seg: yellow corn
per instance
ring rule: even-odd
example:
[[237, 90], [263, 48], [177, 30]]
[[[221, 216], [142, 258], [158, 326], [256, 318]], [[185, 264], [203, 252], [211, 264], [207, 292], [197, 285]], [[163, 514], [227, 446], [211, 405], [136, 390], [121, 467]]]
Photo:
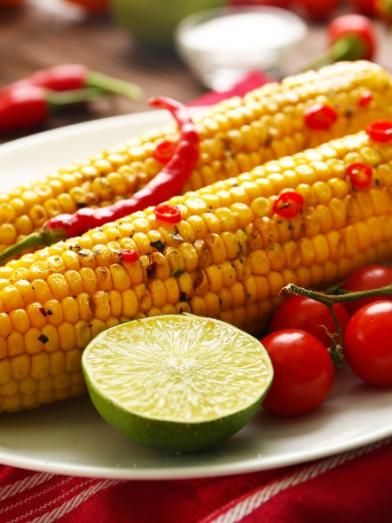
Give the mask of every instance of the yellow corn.
[[[363, 128], [366, 123], [378, 118], [392, 116], [392, 81], [390, 75], [377, 65], [363, 61], [354, 63], [341, 63], [327, 67], [316, 73], [312, 71], [285, 79], [280, 83], [271, 83], [248, 94], [243, 98], [236, 97], [218, 104], [197, 119], [201, 142], [200, 161], [185, 189], [194, 190], [250, 169], [267, 161], [297, 152]], [[36, 183], [21, 187], [0, 196], [0, 251], [41, 227], [46, 220], [61, 213], [72, 213], [82, 206], [103, 206], [131, 194], [153, 177], [162, 167], [152, 156], [157, 143], [163, 139], [176, 139], [175, 126], [164, 131], [149, 133], [140, 138], [110, 149], [80, 164], [61, 170]], [[316, 103], [327, 103], [335, 107], [340, 116], [336, 124], [328, 131], [316, 131], [308, 129], [304, 122], [304, 111]], [[367, 107], [359, 107], [358, 102], [362, 94], [372, 92], [373, 101]]]
[[[120, 322], [144, 316], [185, 311], [219, 318], [253, 332], [261, 328], [279, 299], [280, 289], [289, 282], [311, 287], [323, 286], [346, 277], [355, 267], [389, 258], [392, 254], [392, 144], [372, 144], [365, 131], [264, 165], [241, 175], [169, 200], [180, 208], [182, 219], [176, 226], [156, 221], [152, 207], [90, 232], [79, 238], [62, 242], [12, 261], [0, 269], [0, 411], [10, 411], [31, 407], [80, 394], [85, 389], [79, 364], [82, 350], [97, 333]], [[271, 211], [274, 197], [290, 187], [304, 196], [305, 204], [301, 215], [289, 220], [279, 217]], [[348, 164], [360, 161], [372, 165], [374, 169], [373, 184], [368, 190], [354, 190], [346, 173]], [[123, 263], [120, 255], [121, 249], [136, 249], [141, 256], [137, 262]]]

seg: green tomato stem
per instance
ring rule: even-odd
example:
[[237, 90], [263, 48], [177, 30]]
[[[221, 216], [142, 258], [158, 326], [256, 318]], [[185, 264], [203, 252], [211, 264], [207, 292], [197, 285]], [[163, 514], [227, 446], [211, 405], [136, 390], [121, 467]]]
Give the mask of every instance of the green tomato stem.
[[342, 303], [355, 301], [360, 299], [376, 297], [391, 296], [392, 294], [392, 284], [380, 288], [353, 292], [346, 292], [342, 294], [326, 294], [301, 287], [294, 284], [289, 284], [283, 288], [283, 293], [296, 294], [308, 297], [325, 304], [326, 305], [332, 305], [335, 303]]

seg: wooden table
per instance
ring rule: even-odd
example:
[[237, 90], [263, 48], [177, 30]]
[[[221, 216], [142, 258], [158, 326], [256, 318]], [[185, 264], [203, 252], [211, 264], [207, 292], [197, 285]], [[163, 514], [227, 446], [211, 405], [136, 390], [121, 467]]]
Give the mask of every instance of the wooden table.
[[[84, 63], [90, 68], [102, 71], [136, 83], [144, 89], [145, 95], [142, 100], [134, 102], [118, 98], [115, 103], [106, 101], [95, 102], [90, 110], [78, 108], [72, 112], [54, 117], [46, 128], [56, 127], [90, 119], [138, 111], [146, 109], [146, 99], [154, 95], [167, 95], [185, 101], [197, 97], [203, 90], [187, 69], [175, 55], [156, 51], [152, 52], [141, 47], [125, 32], [116, 27], [109, 17], [89, 18], [80, 15], [80, 11], [58, 0], [27, 0], [25, 7], [11, 11], [0, 11], [0, 86], [16, 80], [38, 69], [58, 64], [75, 62]], [[292, 62], [290, 73], [300, 69], [323, 48], [325, 37], [324, 27], [311, 27], [309, 36]], [[379, 56], [380, 63], [392, 70], [392, 37], [389, 37], [385, 27], [379, 24], [377, 28], [380, 38], [381, 46]], [[0, 142], [20, 136], [24, 133], [0, 137]]]

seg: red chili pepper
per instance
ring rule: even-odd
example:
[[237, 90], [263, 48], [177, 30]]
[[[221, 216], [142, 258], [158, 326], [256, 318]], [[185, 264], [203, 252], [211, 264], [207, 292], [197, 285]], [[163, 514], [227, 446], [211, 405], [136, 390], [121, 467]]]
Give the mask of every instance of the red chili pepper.
[[332, 107], [328, 105], [316, 104], [308, 109], [305, 114], [305, 122], [308, 128], [315, 130], [327, 130], [336, 122], [338, 118], [338, 114], [336, 110]]
[[181, 222], [181, 215], [180, 211], [177, 206], [174, 206], [167, 204], [162, 203], [155, 207], [154, 212], [156, 219], [165, 222], [174, 224]]
[[299, 215], [304, 205], [304, 197], [299, 193], [295, 191], [286, 191], [278, 196], [273, 205], [273, 212], [279, 216], [285, 218], [293, 218]]
[[127, 263], [131, 263], [135, 262], [139, 260], [139, 255], [137, 251], [135, 250], [127, 249], [123, 249], [120, 253], [120, 257], [123, 262]]
[[2, 89], [0, 93], [5, 90], [12, 89], [21, 86], [32, 85], [44, 88], [53, 91], [66, 91], [91, 87], [99, 88], [102, 92], [107, 92], [124, 95], [133, 99], [139, 98], [141, 94], [141, 89], [135, 85], [104, 74], [99, 72], [88, 70], [86, 66], [79, 64], [65, 64], [38, 71], [33, 74]]
[[367, 188], [372, 184], [373, 176], [373, 169], [370, 165], [358, 162], [348, 165], [346, 172], [349, 177], [352, 184], [354, 188], [358, 189], [362, 189]]
[[369, 91], [365, 91], [360, 97], [358, 103], [359, 106], [361, 107], [365, 107], [369, 105], [372, 102], [373, 98], [373, 94]]
[[371, 124], [366, 128], [366, 132], [373, 141], [383, 143], [389, 142], [392, 138], [392, 121], [384, 121], [380, 120], [375, 122]]
[[41, 232], [34, 233], [4, 251], [0, 255], [0, 263], [3, 263], [9, 259], [29, 249], [51, 244], [62, 239], [81, 235], [88, 230], [102, 225], [108, 222], [113, 221], [150, 206], [155, 206], [177, 194], [181, 191], [197, 163], [199, 156], [199, 136], [188, 109], [180, 103], [168, 98], [155, 98], [150, 101], [151, 106], [168, 109], [180, 128], [180, 139], [173, 156], [160, 173], [151, 180], [148, 185], [144, 187], [127, 200], [121, 200], [108, 207], [99, 209], [83, 208], [73, 214], [66, 214], [60, 215], [48, 221]]
[[0, 92], [0, 132], [12, 131], [39, 125], [46, 121], [52, 111], [70, 104], [78, 103], [90, 100], [100, 95], [100, 91], [96, 89], [85, 89], [77, 90], [67, 93], [51, 93], [40, 87], [32, 85], [17, 85], [13, 89], [5, 90]]
[[154, 158], [159, 162], [165, 164], [171, 159], [175, 151], [176, 145], [176, 144], [168, 140], [167, 140], [160, 142], [156, 147], [154, 153]]

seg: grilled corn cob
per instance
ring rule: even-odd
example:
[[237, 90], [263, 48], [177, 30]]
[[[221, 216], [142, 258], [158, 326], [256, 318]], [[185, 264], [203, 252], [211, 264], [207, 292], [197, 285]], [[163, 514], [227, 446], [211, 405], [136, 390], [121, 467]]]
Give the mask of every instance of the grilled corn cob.
[[[259, 329], [277, 303], [279, 292], [286, 283], [293, 282], [306, 286], [322, 286], [343, 278], [358, 266], [389, 258], [392, 254], [392, 144], [374, 144], [364, 131], [265, 165], [240, 175], [169, 200], [181, 210], [181, 220], [176, 226], [156, 221], [153, 207], [91, 231], [81, 237], [56, 244], [12, 261], [0, 269], [0, 410], [7, 411], [29, 408], [80, 394], [85, 389], [80, 366], [82, 350], [97, 333], [120, 322], [144, 316], [185, 311], [219, 318], [251, 331]], [[273, 212], [274, 197], [289, 188], [304, 197], [304, 207], [299, 215], [291, 219], [282, 218]], [[347, 168], [354, 162], [364, 162], [373, 168], [372, 187], [357, 191], [347, 175]], [[123, 263], [120, 252], [125, 249], [136, 250], [140, 257], [133, 263]]]
[[[342, 63], [327, 67], [317, 73], [313, 71], [288, 78], [281, 83], [272, 83], [250, 93], [243, 98], [233, 98], [217, 105], [198, 118], [198, 131], [202, 140], [200, 160], [185, 190], [193, 190], [250, 169], [269, 160], [296, 152], [361, 129], [367, 123], [377, 118], [392, 115], [392, 80], [388, 73], [377, 65], [366, 62]], [[175, 128], [171, 127], [167, 131], [150, 133], [104, 152], [81, 164], [58, 171], [40, 182], [21, 187], [0, 196], [0, 251], [38, 229], [50, 218], [61, 213], [74, 213], [79, 207], [107, 205], [136, 191], [157, 173], [162, 167], [153, 157], [156, 144], [163, 139], [176, 139]], [[326, 103], [333, 106], [339, 114], [338, 121], [327, 131], [308, 129], [304, 121], [304, 112], [316, 103]], [[368, 105], [362, 107], [360, 102], [362, 94], [371, 95], [372, 99]]]

